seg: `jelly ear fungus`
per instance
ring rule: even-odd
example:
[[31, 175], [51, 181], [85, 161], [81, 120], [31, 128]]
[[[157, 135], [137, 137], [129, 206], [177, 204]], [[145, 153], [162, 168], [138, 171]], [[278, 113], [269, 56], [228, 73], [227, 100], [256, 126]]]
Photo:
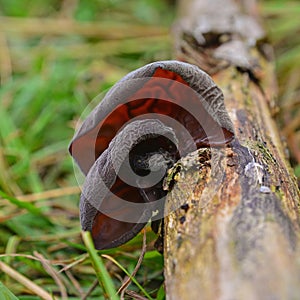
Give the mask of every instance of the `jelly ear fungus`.
[[119, 246], [134, 237], [145, 225], [152, 215], [157, 201], [164, 198], [166, 193], [162, 188], [162, 182], [167, 170], [181, 157], [198, 148], [224, 146], [233, 140], [234, 132], [232, 123], [226, 111], [222, 92], [205, 72], [193, 65], [177, 61], [163, 61], [152, 63], [130, 73], [113, 86], [96, 108], [89, 115], [75, 134], [68, 149], [86, 177], [80, 201], [80, 217], [82, 229], [90, 231], [97, 249], [105, 249]]

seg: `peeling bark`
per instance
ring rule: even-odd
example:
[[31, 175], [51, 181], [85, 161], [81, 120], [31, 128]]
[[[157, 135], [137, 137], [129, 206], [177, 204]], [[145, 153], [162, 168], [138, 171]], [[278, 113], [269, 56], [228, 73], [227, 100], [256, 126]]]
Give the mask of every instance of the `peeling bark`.
[[[299, 192], [295, 178], [287, 160], [272, 113], [276, 109], [273, 100], [276, 95], [276, 87], [270, 46], [265, 41], [265, 36], [258, 22], [256, 5], [255, 1], [207, 0], [180, 1], [179, 8], [181, 16], [175, 27], [176, 53], [178, 59], [195, 64], [209, 73], [224, 93], [226, 107], [234, 124], [236, 135], [235, 141], [218, 157], [217, 164], [211, 153], [212, 149], [206, 149], [193, 153], [176, 164], [169, 174], [165, 188], [170, 190], [167, 200], [167, 208], [180, 207], [165, 218], [165, 235], [164, 246], [166, 291], [167, 299], [298, 299], [300, 294], [299, 207]], [[222, 167], [224, 172], [217, 190], [215, 178], [211, 177], [212, 169]]]

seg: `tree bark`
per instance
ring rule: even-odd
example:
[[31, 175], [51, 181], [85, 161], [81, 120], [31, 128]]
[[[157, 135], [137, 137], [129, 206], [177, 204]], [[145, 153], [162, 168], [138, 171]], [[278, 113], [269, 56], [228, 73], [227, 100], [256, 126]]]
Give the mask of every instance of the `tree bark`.
[[[165, 282], [167, 299], [299, 299], [300, 292], [299, 209], [299, 192], [296, 180], [290, 167], [272, 114], [276, 109], [273, 100], [276, 95], [276, 83], [272, 58], [272, 50], [266, 42], [265, 35], [259, 24], [257, 4], [253, 1], [215, 0], [181, 0], [179, 4], [180, 19], [174, 27], [177, 59], [195, 64], [211, 75], [224, 94], [226, 108], [234, 124], [236, 137], [233, 143], [218, 156], [212, 154], [210, 149], [203, 149], [183, 159], [175, 165], [168, 177], [165, 188], [170, 190], [167, 200], [166, 208], [180, 207], [165, 218], [164, 256], [165, 260]], [[211, 174], [223, 167], [219, 181]]]

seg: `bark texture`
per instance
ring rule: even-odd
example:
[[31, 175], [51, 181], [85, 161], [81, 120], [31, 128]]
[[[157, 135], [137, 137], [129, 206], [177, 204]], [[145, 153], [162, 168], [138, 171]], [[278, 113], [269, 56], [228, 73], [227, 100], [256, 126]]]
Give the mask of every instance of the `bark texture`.
[[236, 136], [236, 140], [223, 151], [217, 152], [206, 149], [193, 153], [176, 164], [169, 174], [165, 188], [170, 190], [167, 201], [167, 208], [180, 207], [165, 218], [165, 235], [164, 246], [166, 291], [167, 299], [231, 299], [299, 299], [300, 292], [299, 217], [299, 192], [295, 178], [287, 161], [285, 149], [282, 144], [272, 113], [276, 109], [273, 100], [276, 95], [276, 83], [274, 75], [272, 59], [272, 50], [265, 40], [265, 36], [257, 17], [257, 7], [255, 1], [210, 0], [184, 0], [179, 3], [180, 18], [174, 27], [177, 59], [197, 65], [211, 75], [224, 94], [226, 107], [234, 124]]

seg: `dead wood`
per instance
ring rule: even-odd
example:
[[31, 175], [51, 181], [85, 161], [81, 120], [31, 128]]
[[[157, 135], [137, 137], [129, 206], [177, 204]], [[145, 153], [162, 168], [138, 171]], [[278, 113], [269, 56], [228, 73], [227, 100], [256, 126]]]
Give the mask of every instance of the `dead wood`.
[[[297, 299], [300, 294], [299, 218], [299, 192], [295, 178], [286, 158], [286, 152], [271, 114], [275, 109], [276, 85], [272, 55], [272, 50], [268, 44], [258, 18], [258, 10], [255, 1], [209, 0], [182, 0], [179, 4], [179, 20], [174, 27], [177, 59], [195, 64], [209, 73], [224, 93], [226, 108], [234, 124], [236, 137], [235, 141], [219, 155], [207, 149], [194, 153], [177, 163], [170, 174], [166, 187], [171, 190], [167, 199], [167, 209], [173, 206], [181, 207], [165, 218], [165, 236], [164, 245], [166, 292], [167, 299]], [[221, 174], [217, 180], [215, 174]]]

